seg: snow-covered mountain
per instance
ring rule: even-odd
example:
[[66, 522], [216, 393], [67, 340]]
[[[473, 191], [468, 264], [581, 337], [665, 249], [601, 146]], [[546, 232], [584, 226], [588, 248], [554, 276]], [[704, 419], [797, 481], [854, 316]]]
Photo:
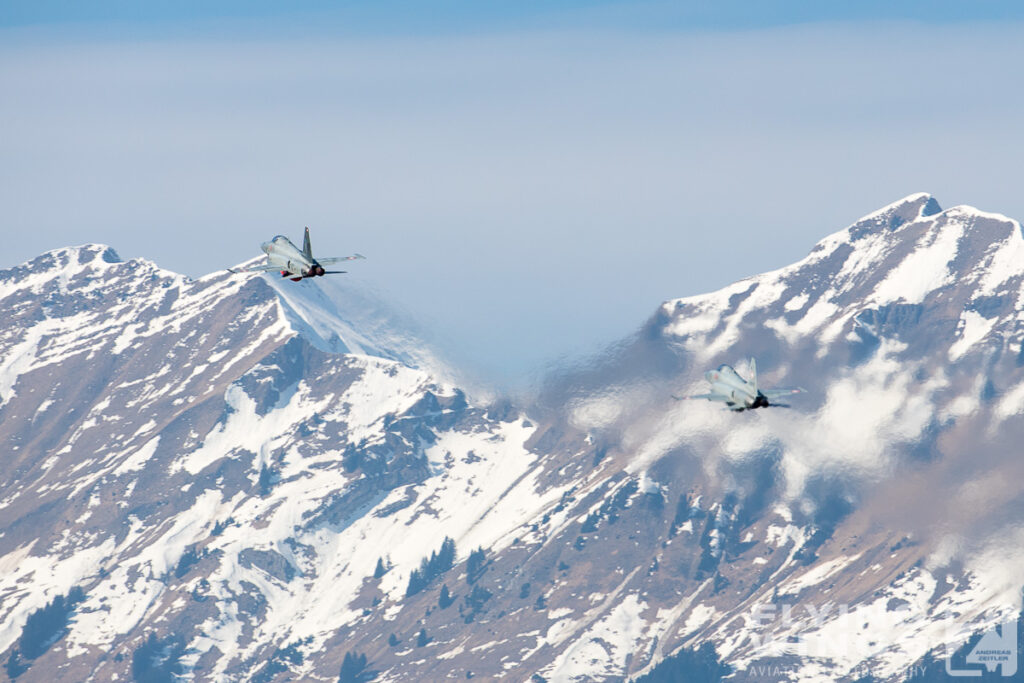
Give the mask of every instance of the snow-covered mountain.
[[[712, 596], [698, 591], [700, 610], [677, 636], [682, 643], [715, 642], [719, 654], [736, 669], [756, 671], [758, 662], [784, 662], [776, 677], [813, 680], [871, 675], [898, 679], [931, 649], [1012, 617], [1020, 610], [1024, 560], [1024, 467], [1017, 444], [1024, 426], [1024, 328], [1024, 239], [1019, 222], [968, 207], [941, 210], [934, 197], [918, 193], [884, 208], [821, 241], [802, 262], [733, 284], [713, 294], [667, 301], [635, 338], [592, 366], [553, 380], [545, 403], [565, 406], [565, 421], [616, 442], [626, 472], [677, 485], [691, 476], [717, 501], [738, 500], [740, 522], [729, 530], [743, 542], [721, 548], [722, 535], [709, 537], [720, 554], [716, 582], [734, 586]], [[670, 399], [669, 393], [702, 393], [702, 371], [725, 361], [744, 371], [750, 356], [758, 357], [761, 385], [802, 385], [810, 391], [793, 399], [795, 409], [742, 414]], [[699, 473], [682, 474], [683, 462], [698, 463]]]
[[[932, 197], [914, 194], [824, 239], [803, 261], [707, 295], [666, 302], [639, 333], [587, 366], [551, 378], [534, 407], [467, 397], [452, 372], [376, 303], [338, 285], [219, 274], [193, 281], [95, 245], [51, 252], [0, 276], [0, 635], [8, 675], [23, 680], [149, 680], [175, 675], [204, 680], [437, 680], [624, 680], [667, 666], [713, 668], [715, 656], [735, 670], [761, 680], [898, 679], [927, 656], [1018, 615], [1024, 576], [1024, 503], [1017, 440], [1024, 427], [1024, 350], [1020, 224], [964, 206], [942, 211]], [[808, 388], [791, 409], [734, 414], [710, 404], [673, 401], [670, 394], [698, 389], [705, 368], [757, 355], [761, 384], [794, 383]]]

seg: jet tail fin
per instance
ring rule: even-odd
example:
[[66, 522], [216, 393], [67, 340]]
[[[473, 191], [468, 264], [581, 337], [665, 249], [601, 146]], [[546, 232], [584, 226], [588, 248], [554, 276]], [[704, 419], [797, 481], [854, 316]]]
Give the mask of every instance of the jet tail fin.
[[303, 253], [307, 258], [312, 259], [312, 251], [311, 246], [310, 235], [308, 225], [305, 229], [303, 245]]
[[757, 376], [756, 361], [754, 357], [751, 357], [749, 365], [749, 369], [751, 376], [751, 380], [755, 394], [755, 396], [758, 391], [758, 381]]

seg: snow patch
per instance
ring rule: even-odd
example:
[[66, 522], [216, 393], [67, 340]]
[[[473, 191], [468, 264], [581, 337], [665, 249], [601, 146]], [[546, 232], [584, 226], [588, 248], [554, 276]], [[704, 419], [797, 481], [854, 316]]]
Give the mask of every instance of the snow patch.
[[969, 349], [988, 335], [998, 321], [998, 318], [986, 318], [974, 311], [966, 310], [961, 315], [957, 329], [959, 336], [955, 342], [950, 346], [948, 354], [950, 360], [955, 361], [962, 357]]
[[544, 672], [546, 677], [555, 680], [592, 680], [598, 677], [621, 676], [629, 659], [638, 650], [646, 629], [646, 623], [641, 615], [647, 606], [637, 595], [631, 594], [622, 599], [611, 611], [565, 649]]
[[123, 475], [143, 469], [156, 452], [161, 437], [158, 435], [148, 441], [134, 453], [124, 460], [113, 472], [116, 475]]
[[901, 300], [910, 303], [920, 303], [931, 292], [952, 282], [952, 275], [949, 270], [949, 264], [957, 255], [959, 242], [965, 230], [964, 223], [955, 221], [945, 221], [940, 226], [938, 221], [934, 221], [932, 229], [925, 232], [917, 243], [916, 249], [900, 262], [877, 287], [872, 296], [872, 300], [882, 303]]

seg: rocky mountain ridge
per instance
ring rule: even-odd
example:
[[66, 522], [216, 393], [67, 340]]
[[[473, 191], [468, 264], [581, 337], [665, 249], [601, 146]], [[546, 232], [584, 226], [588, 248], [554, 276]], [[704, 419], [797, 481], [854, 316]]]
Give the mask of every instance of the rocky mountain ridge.
[[[552, 378], [535, 407], [470, 399], [412, 339], [311, 283], [217, 274], [193, 281], [96, 245], [56, 251], [0, 275], [0, 303], [9, 321], [0, 334], [0, 494], [0, 650], [17, 680], [129, 680], [160, 674], [222, 680], [355, 680], [373, 673], [378, 680], [620, 680], [643, 675], [682, 649], [712, 643], [723, 663], [762, 680], [895, 680], [931, 652], [1014, 617], [1020, 609], [1022, 518], [1019, 458], [1012, 457], [1024, 399], [1019, 223], [962, 206], [944, 210], [929, 195], [911, 195], [822, 240], [803, 261], [706, 295], [666, 302], [638, 334], [593, 363]], [[797, 382], [809, 390], [791, 409], [734, 415], [715, 406], [673, 401], [670, 394], [697, 388], [705, 367], [757, 355], [763, 384]]]

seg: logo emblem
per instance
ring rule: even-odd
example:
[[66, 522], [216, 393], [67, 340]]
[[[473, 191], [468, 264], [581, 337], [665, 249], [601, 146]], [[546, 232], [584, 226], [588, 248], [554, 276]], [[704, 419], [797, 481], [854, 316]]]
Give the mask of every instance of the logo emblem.
[[[981, 639], [967, 655], [965, 661], [968, 664], [984, 666], [986, 671], [993, 673], [998, 666], [1002, 677], [1014, 676], [1018, 668], [1017, 623], [1014, 621], [992, 629], [986, 632]], [[952, 656], [947, 647], [947, 655], [945, 665], [947, 675], [961, 677], [982, 677], [982, 669], [953, 669]]]

